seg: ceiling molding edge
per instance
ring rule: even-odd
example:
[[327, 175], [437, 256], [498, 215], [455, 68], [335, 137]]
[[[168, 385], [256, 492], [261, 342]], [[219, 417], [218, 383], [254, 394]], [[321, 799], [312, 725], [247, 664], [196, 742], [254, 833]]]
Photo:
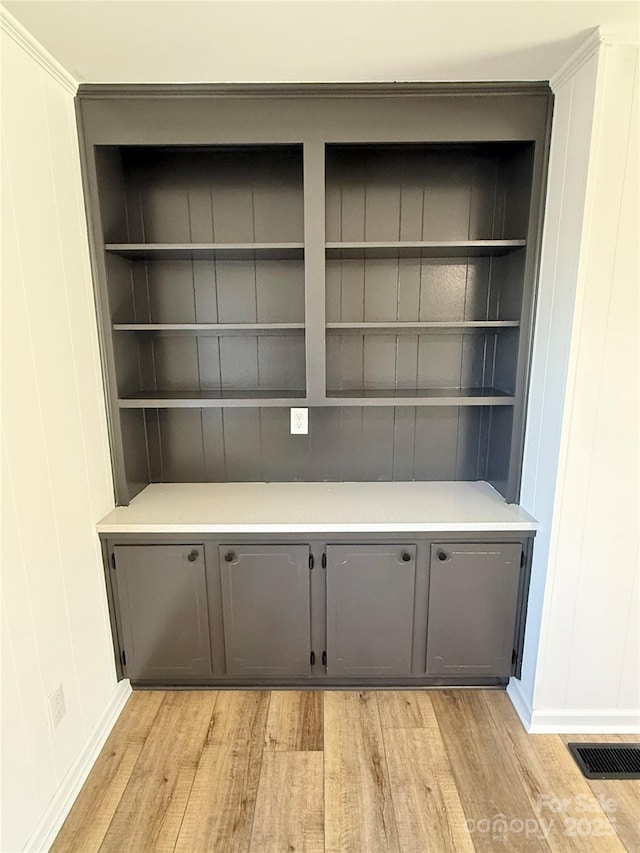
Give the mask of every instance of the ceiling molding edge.
[[602, 34], [600, 28], [596, 28], [583, 43], [568, 59], [550, 79], [550, 84], [551, 88], [554, 93], [573, 77], [579, 70], [597, 51], [602, 43]]
[[609, 31], [605, 28], [597, 27], [552, 77], [549, 82], [551, 88], [554, 93], [576, 74], [581, 67], [603, 46], [607, 47], [620, 46], [638, 47], [638, 37], [634, 34]]
[[265, 98], [345, 98], [362, 98], [449, 96], [523, 95], [549, 94], [548, 82], [542, 81], [486, 82], [472, 81], [455, 83], [447, 82], [438, 83], [402, 82], [374, 83], [135, 83], [79, 83], [78, 96], [84, 98], [160, 98], [174, 97], [254, 99]]
[[68, 92], [75, 96], [78, 88], [78, 82], [41, 44], [13, 15], [0, 5], [0, 29], [4, 32], [30, 56], [59, 84]]

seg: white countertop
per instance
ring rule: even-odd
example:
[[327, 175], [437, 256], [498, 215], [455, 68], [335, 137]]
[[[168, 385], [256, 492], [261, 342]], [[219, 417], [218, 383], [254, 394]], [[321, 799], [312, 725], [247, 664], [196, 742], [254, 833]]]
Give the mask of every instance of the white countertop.
[[499, 493], [486, 482], [401, 482], [289, 483], [195, 483], [151, 484], [133, 499], [128, 507], [117, 507], [98, 523], [97, 530], [101, 534], [142, 533], [308, 533], [411, 532], [536, 531], [539, 523], [519, 506], [507, 504]]

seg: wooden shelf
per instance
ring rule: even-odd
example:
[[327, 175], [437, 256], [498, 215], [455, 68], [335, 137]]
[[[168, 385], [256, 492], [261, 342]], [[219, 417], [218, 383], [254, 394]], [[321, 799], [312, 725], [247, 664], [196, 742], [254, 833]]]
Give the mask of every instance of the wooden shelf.
[[454, 322], [436, 321], [412, 322], [403, 321], [389, 322], [347, 322], [327, 323], [326, 328], [329, 333], [348, 335], [371, 334], [379, 333], [400, 334], [447, 333], [478, 334], [510, 328], [516, 328], [520, 326], [520, 321], [458, 321]]
[[299, 334], [304, 332], [305, 327], [303, 323], [212, 323], [120, 323], [112, 325], [114, 331], [138, 332], [147, 334], [162, 335], [228, 336], [249, 334], [260, 335], [280, 335]]
[[498, 256], [510, 253], [526, 246], [526, 239], [512, 240], [443, 241], [398, 241], [380, 242], [376, 241], [354, 242], [326, 242], [326, 258], [346, 259], [411, 258], [444, 257], [461, 258], [471, 256]]
[[305, 391], [280, 390], [254, 391], [242, 389], [236, 390], [231, 389], [220, 391], [203, 391], [195, 390], [173, 391], [146, 391], [119, 399], [119, 407], [132, 409], [151, 408], [210, 408], [233, 407], [287, 407], [305, 405]]
[[506, 406], [513, 406], [516, 397], [494, 388], [435, 388], [433, 389], [362, 389], [328, 390], [326, 404], [337, 406]]
[[304, 256], [304, 243], [153, 243], [107, 243], [104, 248], [107, 252], [135, 260], [205, 260], [209, 259], [224, 260], [301, 260]]

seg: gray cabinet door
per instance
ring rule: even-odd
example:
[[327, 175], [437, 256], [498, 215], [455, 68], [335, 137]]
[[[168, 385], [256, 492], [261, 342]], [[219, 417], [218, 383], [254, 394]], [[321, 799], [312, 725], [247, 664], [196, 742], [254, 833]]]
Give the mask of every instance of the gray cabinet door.
[[344, 545], [327, 547], [327, 674], [333, 676], [347, 676], [408, 675], [411, 671], [415, 583], [416, 545], [391, 544], [387, 545]]
[[189, 545], [162, 545], [116, 546], [114, 550], [116, 565], [115, 576], [121, 621], [122, 640], [126, 657], [126, 674], [131, 680], [142, 679], [161, 680], [171, 678], [186, 678], [211, 674], [211, 655], [204, 557], [202, 544]]
[[427, 642], [427, 674], [453, 676], [508, 676], [511, 671], [520, 574], [521, 546], [517, 544], [458, 544], [433, 544], [431, 548]]
[[226, 545], [220, 547], [220, 558], [227, 674], [238, 676], [283, 676], [308, 675], [310, 671], [310, 650], [309, 546], [296, 545], [268, 545], [262, 546]]

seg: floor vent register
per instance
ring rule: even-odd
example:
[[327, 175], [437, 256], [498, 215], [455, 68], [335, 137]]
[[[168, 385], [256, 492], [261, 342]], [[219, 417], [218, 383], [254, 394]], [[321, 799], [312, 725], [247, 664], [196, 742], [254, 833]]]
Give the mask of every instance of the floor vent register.
[[573, 743], [568, 744], [569, 749], [584, 776], [589, 779], [640, 779], [640, 743]]

